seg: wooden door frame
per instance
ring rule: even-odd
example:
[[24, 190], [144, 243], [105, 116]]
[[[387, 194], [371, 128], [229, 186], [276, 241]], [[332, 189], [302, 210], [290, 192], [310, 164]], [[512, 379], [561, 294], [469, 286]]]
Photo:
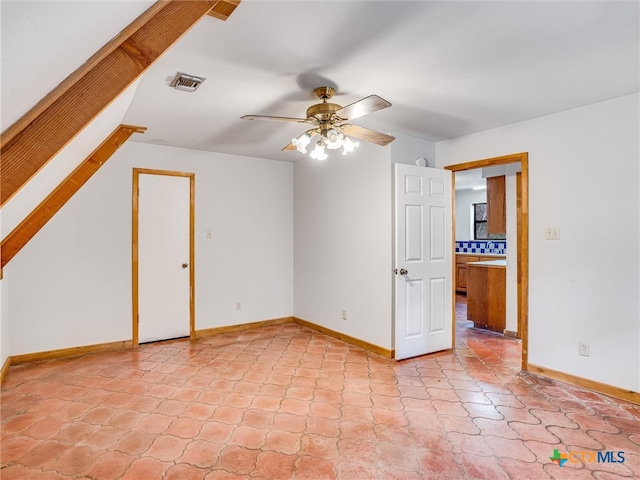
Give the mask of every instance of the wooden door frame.
[[139, 210], [139, 176], [143, 174], [185, 177], [190, 179], [190, 200], [189, 223], [189, 256], [190, 272], [189, 276], [190, 290], [190, 323], [189, 330], [191, 339], [195, 339], [195, 252], [194, 235], [195, 173], [139, 168], [133, 168], [132, 216], [132, 337], [132, 344], [135, 348], [139, 343], [138, 330], [139, 324], [138, 281], [138, 232]]
[[[464, 163], [445, 166], [445, 169], [455, 172], [487, 167], [500, 166], [519, 162], [522, 170], [516, 176], [516, 197], [517, 237], [516, 241], [517, 257], [517, 291], [518, 331], [521, 337], [522, 347], [522, 371], [528, 371], [528, 297], [529, 275], [529, 214], [528, 195], [529, 185], [528, 162], [528, 151], [509, 155], [478, 160]], [[453, 271], [455, 279], [455, 174], [452, 179], [453, 193], [452, 197], [453, 207], [453, 220], [452, 227], [454, 232], [453, 239]], [[453, 320], [452, 341], [455, 346], [455, 293], [453, 299], [454, 306], [453, 311]]]

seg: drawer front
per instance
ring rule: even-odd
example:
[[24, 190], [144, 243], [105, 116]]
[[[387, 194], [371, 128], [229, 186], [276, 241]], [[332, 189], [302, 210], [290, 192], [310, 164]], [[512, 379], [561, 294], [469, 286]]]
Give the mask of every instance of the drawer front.
[[475, 255], [464, 255], [456, 254], [456, 264], [463, 264], [465, 263], [478, 261], [482, 257]]
[[499, 256], [493, 255], [491, 256], [479, 256], [479, 261], [502, 260], [506, 260], [506, 256]]

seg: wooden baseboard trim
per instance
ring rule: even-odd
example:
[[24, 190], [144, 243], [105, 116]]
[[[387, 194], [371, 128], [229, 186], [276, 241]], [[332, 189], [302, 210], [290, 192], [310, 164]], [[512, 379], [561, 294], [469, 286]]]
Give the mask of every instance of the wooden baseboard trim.
[[293, 321], [293, 317], [284, 317], [261, 321], [249, 323], [226, 326], [216, 327], [205, 329], [195, 330], [195, 338], [201, 338], [226, 333], [242, 331], [254, 328], [264, 327], [278, 324], [289, 323]]
[[0, 371], [0, 384], [1, 384], [5, 377], [11, 365], [11, 356], [7, 357]]
[[581, 377], [540, 366], [529, 363], [526, 371], [555, 380], [587, 389], [606, 395], [640, 405], [640, 393]]
[[55, 359], [101, 352], [119, 350], [133, 347], [131, 340], [119, 341], [67, 348], [16, 355], [10, 357], [10, 364], [15, 365], [45, 360]]
[[512, 338], [519, 339], [518, 333], [515, 331], [504, 329], [503, 333], [504, 335], [504, 336]]
[[[296, 317], [284, 317], [249, 323], [196, 330], [196, 339], [224, 333], [234, 332], [280, 324], [294, 322], [300, 325], [320, 332], [348, 343], [388, 358], [394, 358], [395, 351], [371, 343], [351, 336], [313, 323]], [[132, 340], [119, 341], [38, 352], [9, 356], [6, 360], [0, 372], [0, 383], [5, 376], [10, 366], [45, 360], [49, 360], [94, 353], [132, 348]]]
[[296, 317], [292, 317], [294, 322], [300, 325], [320, 332], [332, 337], [339, 339], [345, 342], [362, 348], [369, 351], [388, 358], [394, 358], [395, 354], [395, 351], [371, 343], [331, 329], [316, 324]]

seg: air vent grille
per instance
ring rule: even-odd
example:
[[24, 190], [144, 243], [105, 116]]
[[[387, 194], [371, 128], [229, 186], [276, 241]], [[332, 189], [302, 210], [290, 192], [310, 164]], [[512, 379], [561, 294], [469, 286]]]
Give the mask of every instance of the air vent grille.
[[193, 92], [197, 90], [202, 83], [207, 79], [205, 78], [191, 75], [180, 72], [178, 72], [170, 84], [170, 86], [176, 89], [189, 92]]

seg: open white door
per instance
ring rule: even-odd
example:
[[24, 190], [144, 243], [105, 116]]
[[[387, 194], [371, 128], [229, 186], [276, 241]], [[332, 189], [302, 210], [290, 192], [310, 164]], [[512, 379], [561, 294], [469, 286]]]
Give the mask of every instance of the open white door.
[[452, 204], [451, 171], [403, 164], [395, 164], [395, 356], [398, 360], [452, 348]]
[[191, 288], [192, 275], [191, 228], [191, 199], [192, 177], [183, 175], [173, 175], [169, 172], [152, 173], [140, 171], [137, 184], [137, 216], [134, 212], [134, 222], [137, 221], [137, 244], [134, 243], [134, 255], [137, 247], [137, 261], [134, 265], [134, 276], [137, 280], [137, 308], [138, 325], [134, 325], [134, 337], [141, 343], [189, 336], [191, 332], [192, 317]]

